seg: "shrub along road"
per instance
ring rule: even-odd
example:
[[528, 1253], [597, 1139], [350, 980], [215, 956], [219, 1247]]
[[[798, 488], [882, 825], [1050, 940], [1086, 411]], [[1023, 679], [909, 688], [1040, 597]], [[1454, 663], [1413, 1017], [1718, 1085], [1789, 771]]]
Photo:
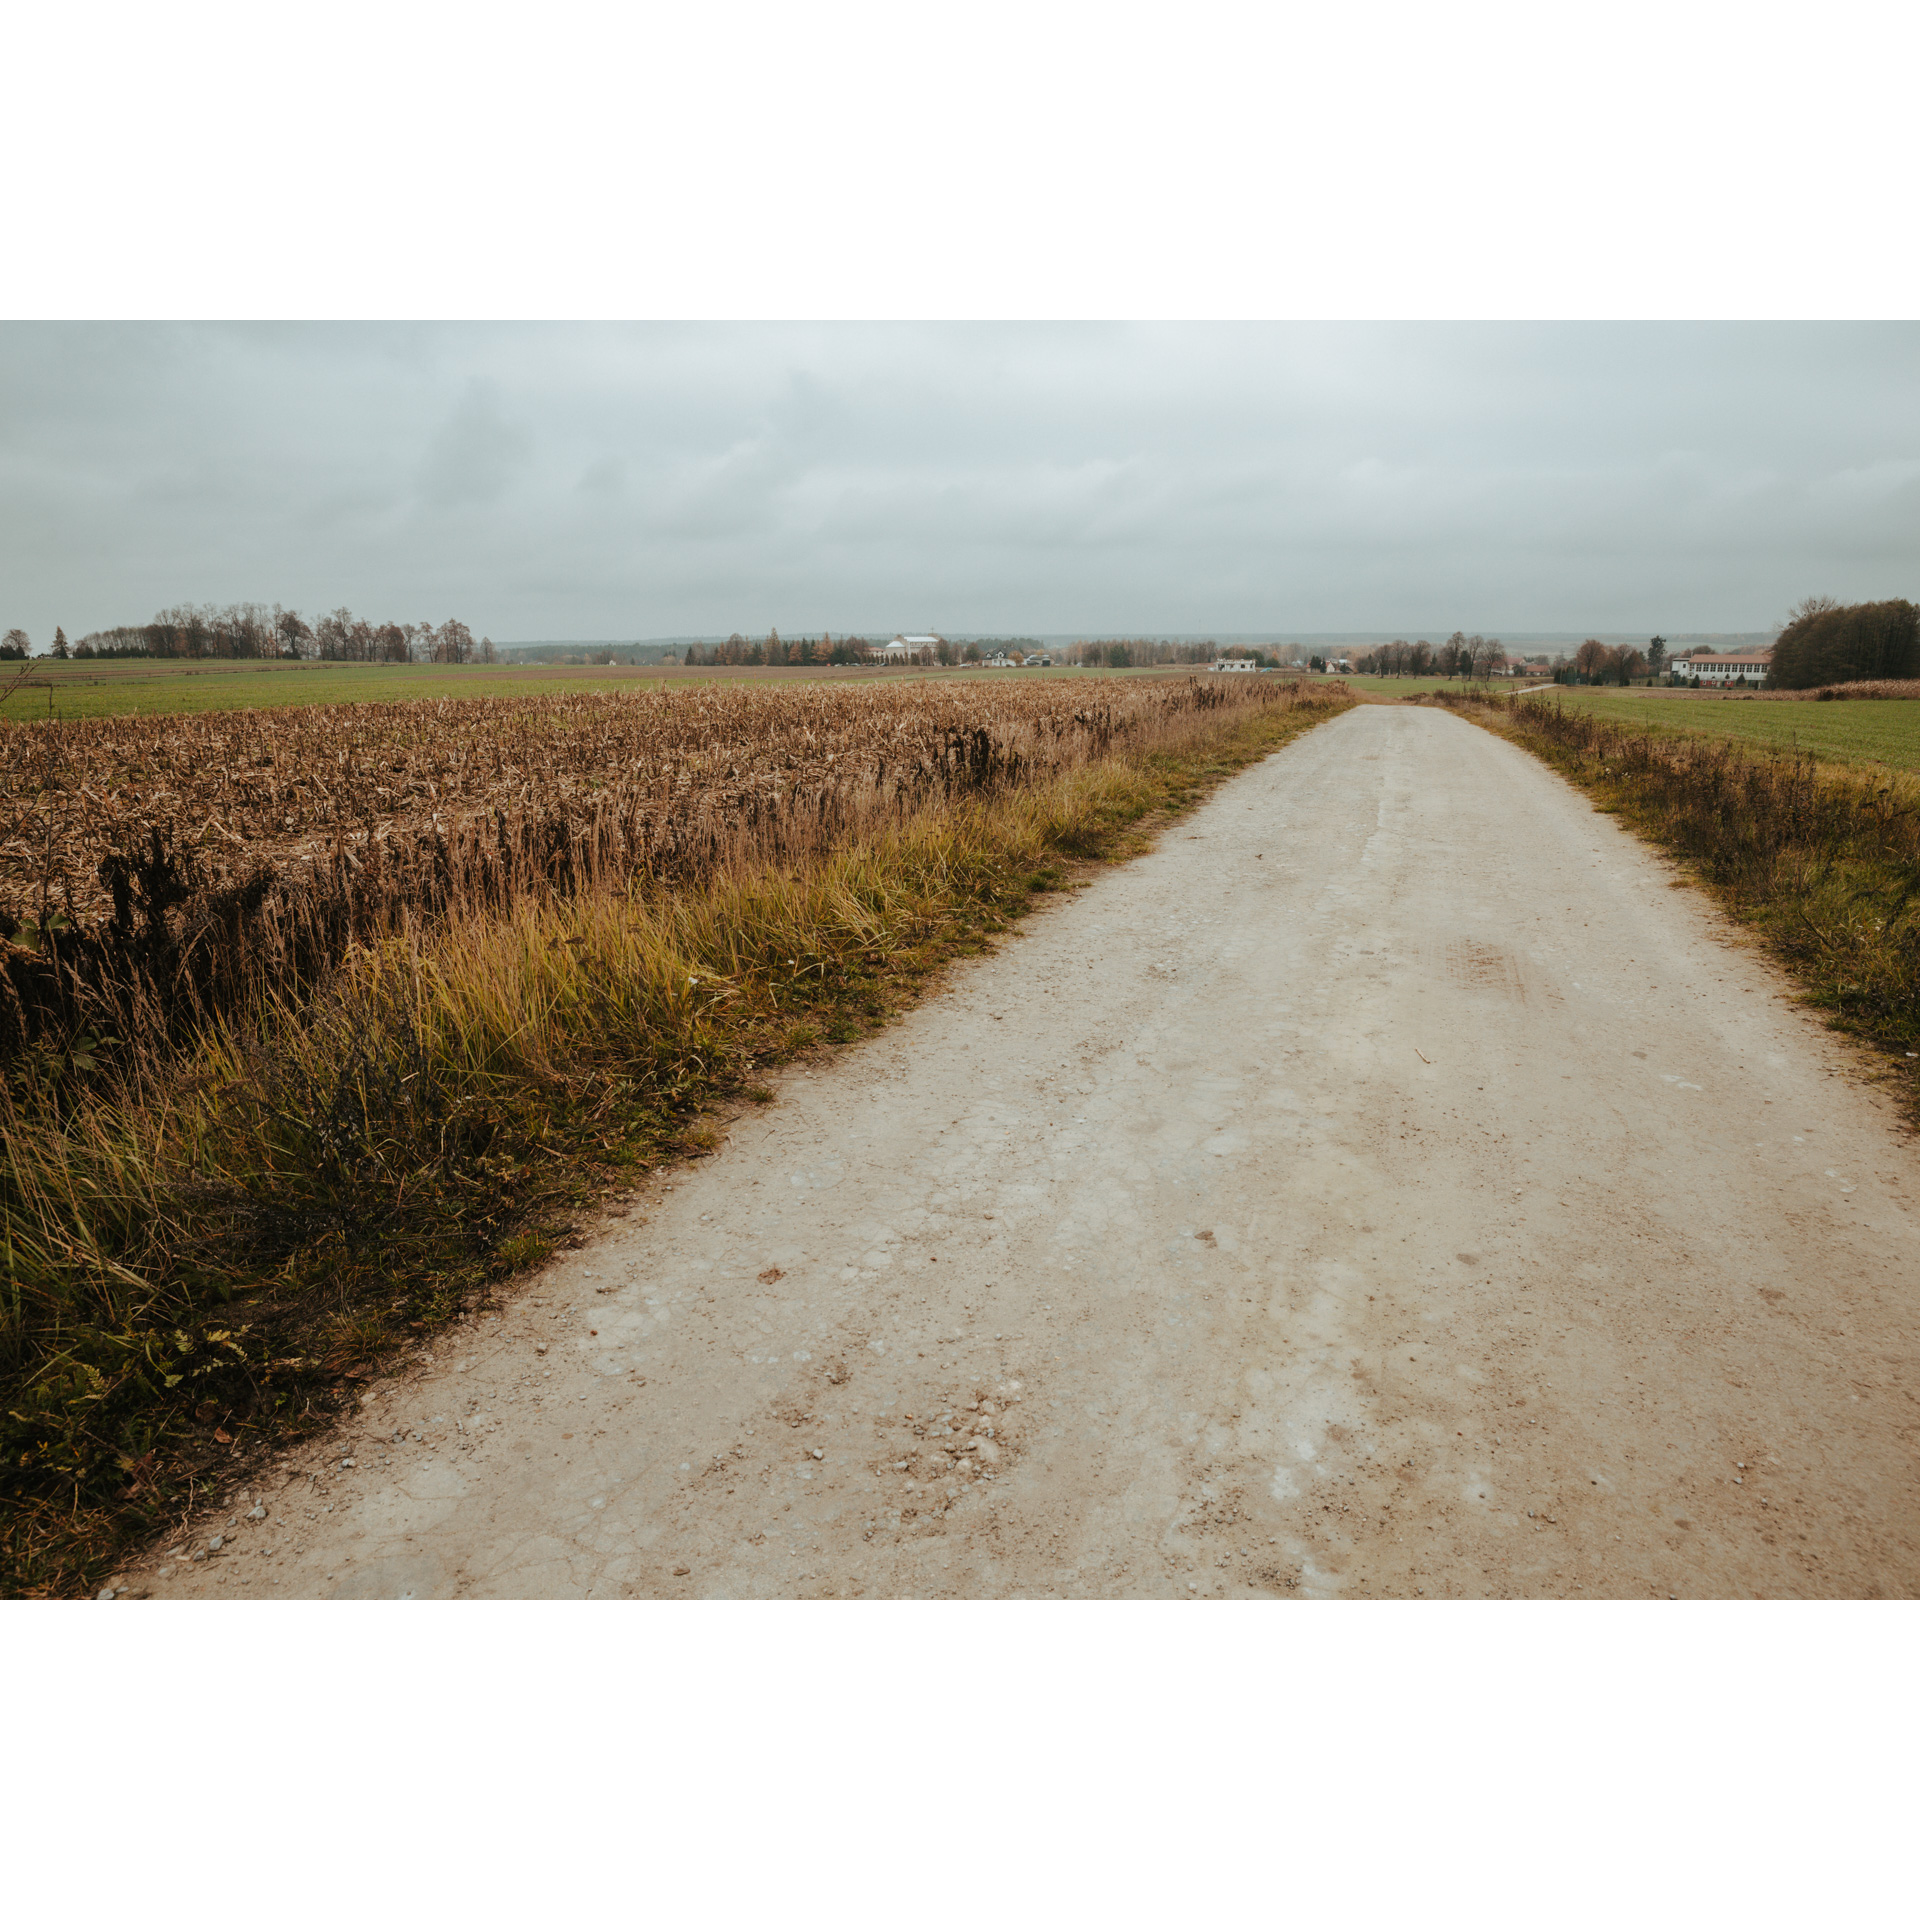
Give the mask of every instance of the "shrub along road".
[[1097, 878], [860, 1050], [782, 1076], [773, 1105], [743, 1109], [718, 1153], [656, 1180], [650, 1206], [599, 1227], [507, 1304], [438, 1342], [421, 1374], [371, 1393], [342, 1441], [287, 1458], [119, 1585], [158, 1595], [1870, 1596], [1920, 1592], [1912, 1384], [1920, 1265], [1910, 1137], [1861, 1064], [1675, 871], [1523, 751], [1447, 713], [1379, 705], [1331, 721], [1224, 787], [1141, 860]]

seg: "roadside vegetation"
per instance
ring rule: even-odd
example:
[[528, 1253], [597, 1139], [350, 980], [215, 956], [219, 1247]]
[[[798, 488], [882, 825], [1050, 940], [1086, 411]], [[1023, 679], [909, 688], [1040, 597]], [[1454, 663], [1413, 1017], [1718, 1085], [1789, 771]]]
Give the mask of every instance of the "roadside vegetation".
[[[1887, 766], [1837, 764], [1739, 741], [1623, 724], [1593, 711], [1589, 700], [1441, 693], [1436, 700], [1509, 735], [1592, 795], [1598, 805], [1685, 860], [1736, 918], [1754, 929], [1837, 1025], [1879, 1050], [1899, 1079], [1909, 1111], [1920, 1122], [1920, 880], [1920, 779]], [[1878, 703], [1791, 709], [1797, 713], [1873, 715]]]
[[735, 688], [7, 729], [0, 745], [8, 1006], [0, 1119], [0, 1587], [11, 1593], [83, 1592], [131, 1545], [173, 1524], [234, 1464], [329, 1422], [344, 1398], [416, 1340], [561, 1243], [578, 1213], [661, 1160], [718, 1142], [706, 1110], [765, 1066], [883, 1022], [940, 963], [1008, 927], [1076, 861], [1122, 856], [1162, 816], [1349, 703], [1340, 690], [1247, 679]]

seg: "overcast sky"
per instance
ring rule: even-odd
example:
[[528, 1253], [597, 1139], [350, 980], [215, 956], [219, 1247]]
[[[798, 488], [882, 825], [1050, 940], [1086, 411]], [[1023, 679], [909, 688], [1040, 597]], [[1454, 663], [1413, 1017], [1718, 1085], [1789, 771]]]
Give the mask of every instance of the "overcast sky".
[[1233, 325], [0, 325], [0, 626], [23, 626], [43, 651], [57, 621], [72, 637], [180, 602], [249, 600], [436, 622], [456, 615], [501, 643], [605, 642], [734, 631], [1216, 632], [1765, 630], [1806, 594], [1920, 597], [1920, 327], [1909, 325]]

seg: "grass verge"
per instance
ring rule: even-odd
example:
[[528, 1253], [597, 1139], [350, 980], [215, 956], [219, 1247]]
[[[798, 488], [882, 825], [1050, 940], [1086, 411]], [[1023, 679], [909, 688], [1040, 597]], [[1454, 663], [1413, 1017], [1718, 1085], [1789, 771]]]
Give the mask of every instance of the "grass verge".
[[1835, 1025], [1873, 1046], [1897, 1077], [1910, 1116], [1920, 1124], [1920, 779], [1884, 767], [1859, 768], [1697, 735], [1656, 733], [1547, 696], [1441, 696], [1439, 702], [1495, 729], [1536, 754], [1645, 837], [1682, 857], [1734, 918], [1754, 929]]
[[434, 1328], [565, 1241], [581, 1211], [659, 1160], [716, 1144], [701, 1110], [761, 1068], [824, 1042], [848, 1042], [892, 1015], [945, 960], [978, 948], [1065, 879], [1069, 863], [1131, 855], [1154, 823], [1348, 704], [1322, 694], [1225, 712], [1176, 744], [1103, 760], [1010, 792], [927, 807], [793, 869], [736, 863], [697, 889], [587, 893], [403, 934], [354, 953], [317, 998], [211, 1028], [189, 1051], [105, 1089], [17, 1074], [0, 1103], [0, 1592], [78, 1594], [262, 1450], [325, 1426], [346, 1397]]

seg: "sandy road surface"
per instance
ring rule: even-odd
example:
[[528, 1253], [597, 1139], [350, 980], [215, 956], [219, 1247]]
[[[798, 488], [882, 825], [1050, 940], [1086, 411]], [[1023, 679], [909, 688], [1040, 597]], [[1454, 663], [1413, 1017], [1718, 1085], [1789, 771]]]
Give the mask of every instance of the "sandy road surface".
[[261, 1474], [262, 1517], [238, 1505], [199, 1524], [170, 1573], [138, 1569], [133, 1589], [190, 1595], [1878, 1595], [1918, 1590], [1915, 1150], [1843, 1051], [1659, 860], [1524, 753], [1446, 713], [1373, 705], [1327, 724], [1236, 781], [1141, 861], [1098, 878], [874, 1042], [780, 1084], [777, 1104], [742, 1115], [722, 1153], [658, 1181], [647, 1203], [438, 1347], [428, 1374], [372, 1397], [345, 1442]]

